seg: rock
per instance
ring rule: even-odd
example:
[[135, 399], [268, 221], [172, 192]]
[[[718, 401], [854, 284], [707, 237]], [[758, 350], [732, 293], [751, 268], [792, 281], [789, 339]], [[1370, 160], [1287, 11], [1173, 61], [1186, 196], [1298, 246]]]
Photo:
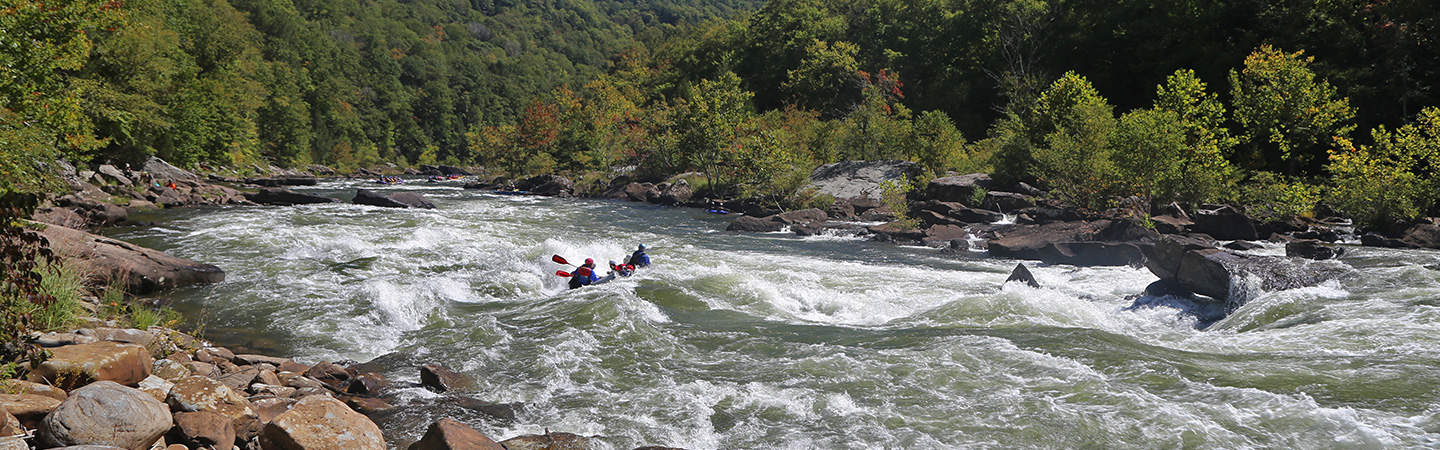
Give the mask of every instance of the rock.
[[186, 412], [207, 411], [220, 414], [231, 419], [235, 432], [243, 440], [247, 440], [258, 432], [260, 425], [259, 417], [242, 395], [216, 380], [199, 376], [192, 376], [177, 381], [166, 401], [176, 412]]
[[785, 224], [773, 219], [774, 216], [763, 218], [748, 216], [741, 216], [732, 221], [727, 227], [727, 231], [762, 232], [777, 232], [782, 230], [785, 226]]
[[235, 356], [233, 352], [223, 347], [208, 347], [195, 351], [195, 360], [198, 361], [213, 364], [218, 364], [222, 362], [231, 362]]
[[28, 394], [39, 395], [53, 398], [62, 401], [67, 398], [67, 394], [64, 390], [45, 384], [16, 379], [0, 380], [0, 392], [6, 392], [18, 394]]
[[1000, 238], [989, 240], [988, 247], [991, 255], [1001, 257], [1037, 260], [1053, 264], [1067, 264], [1081, 266], [1105, 266], [1134, 265], [1144, 260], [1143, 250], [1157, 234], [1129, 221], [1098, 220], [1090, 222], [1059, 222], [1042, 225], [1026, 225], [1013, 229]]
[[174, 414], [175, 432], [172, 441], [178, 441], [195, 448], [223, 448], [235, 445], [236, 435], [232, 420], [228, 417], [217, 413], [206, 411], [183, 412]]
[[346, 401], [347, 406], [360, 413], [368, 415], [390, 410], [394, 408], [394, 406], [383, 400], [377, 398], [363, 397], [349, 397]]
[[138, 383], [138, 389], [152, 396], [158, 401], [164, 402], [174, 385], [172, 382], [154, 375], [151, 375]]
[[200, 181], [200, 177], [188, 171], [176, 167], [157, 157], [151, 156], [143, 164], [141, 170], [150, 174], [151, 178], [155, 180], [182, 181]]
[[538, 195], [566, 197], [573, 195], [574, 189], [574, 183], [567, 178], [556, 175], [540, 175], [523, 180], [517, 183], [517, 188]]
[[309, 370], [310, 366], [287, 360], [278, 365], [277, 366], [277, 372], [284, 372], [303, 373]]
[[295, 400], [288, 398], [270, 398], [257, 400], [252, 403], [252, 409], [255, 410], [262, 423], [267, 423], [272, 422], [273, 418], [289, 410], [295, 404]]
[[812, 190], [817, 194], [828, 195], [837, 199], [871, 198], [878, 201], [884, 192], [880, 184], [886, 181], [896, 181], [904, 177], [914, 180], [923, 172], [920, 166], [911, 162], [890, 160], [888, 161], [844, 161], [823, 165], [815, 169], [810, 176], [810, 182], [800, 190]]
[[82, 335], [77, 333], [61, 333], [51, 332], [42, 334], [36, 339], [34, 343], [42, 347], [57, 347], [98, 342], [99, 340], [91, 336]]
[[1232, 250], [1245, 251], [1254, 250], [1263, 248], [1263, 246], [1257, 243], [1248, 241], [1234, 241], [1223, 246], [1224, 248]]
[[449, 369], [439, 364], [426, 364], [420, 367], [420, 380], [421, 385], [437, 392], [443, 392], [467, 389], [474, 387], [474, 381], [467, 376]]
[[1341, 269], [1318, 266], [1305, 266], [1294, 264], [1288, 258], [1239, 254], [1211, 247], [1212, 241], [1187, 236], [1165, 235], [1146, 251], [1146, 267], [1159, 278], [1171, 281], [1184, 290], [1226, 302], [1231, 310], [1249, 300], [1246, 296], [1251, 286], [1236, 283], [1247, 283], [1250, 278], [1259, 280], [1260, 285], [1254, 287], [1266, 290], [1290, 289], [1313, 285], [1339, 275]]
[[357, 375], [350, 380], [345, 392], [349, 394], [373, 396], [378, 395], [383, 391], [389, 382], [381, 375], [374, 373], [363, 373]]
[[980, 209], [971, 208], [957, 202], [945, 202], [934, 200], [930, 200], [917, 204], [916, 209], [922, 211], [930, 211], [962, 223], [981, 224], [988, 224], [1000, 221], [1003, 217], [1002, 213]]
[[854, 219], [856, 215], [856, 210], [853, 203], [848, 200], [837, 200], [825, 209], [827, 216], [839, 220], [847, 220]]
[[353, 204], [358, 204], [383, 207], [398, 208], [409, 208], [434, 209], [436, 206], [422, 195], [414, 192], [400, 192], [391, 194], [387, 196], [373, 191], [362, 189], [358, 189]]
[[121, 277], [128, 281], [127, 286], [132, 293], [145, 294], [161, 290], [198, 284], [216, 283], [224, 280], [224, 272], [215, 266], [172, 256], [165, 253], [124, 242], [67, 228], [52, 225], [39, 232], [50, 241], [51, 247], [76, 259], [84, 260], [94, 272], [108, 278]]
[[152, 365], [152, 375], [157, 376], [168, 381], [172, 381], [192, 375], [191, 369], [183, 363], [168, 359], [164, 359], [156, 360]]
[[286, 450], [340, 449], [375, 450], [385, 450], [386, 445], [378, 427], [362, 414], [353, 411], [338, 400], [322, 396], [311, 396], [296, 402], [288, 411], [277, 416], [265, 426], [260, 436], [260, 443], [265, 449]]
[[171, 428], [172, 420], [169, 408], [146, 393], [107, 381], [100, 381], [71, 392], [69, 397], [44, 419], [38, 433], [43, 441], [51, 446], [96, 445], [107, 445], [130, 449], [147, 449]]
[[36, 209], [30, 219], [41, 223], [55, 225], [72, 228], [85, 228], [88, 224], [89, 220], [72, 209], [60, 207], [42, 207]]
[[443, 418], [431, 425], [421, 440], [412, 444], [407, 448], [411, 450], [505, 450], [507, 449], [472, 428], [450, 418]]
[[943, 177], [932, 180], [924, 191], [924, 199], [961, 203], [973, 207], [981, 207], [985, 198], [977, 196], [977, 192], [988, 191], [993, 185], [993, 181], [988, 174], [975, 173], [964, 175]]
[[590, 438], [563, 432], [548, 432], [544, 435], [526, 435], [508, 439], [500, 443], [506, 450], [586, 450], [591, 449]]
[[504, 422], [513, 422], [522, 406], [520, 403], [499, 403], [489, 402], [469, 397], [459, 396], [461, 397], [451, 397], [448, 401], [462, 408], [480, 413], [497, 420]]
[[299, 389], [315, 388], [320, 389], [327, 389], [327, 384], [306, 376], [294, 376], [287, 379], [281, 377], [284, 382], [284, 386]]
[[625, 186], [623, 192], [625, 198], [631, 201], [642, 202], [651, 202], [659, 199], [660, 193], [652, 183], [640, 183], [632, 182]]
[[1156, 231], [1162, 234], [1179, 234], [1189, 232], [1194, 223], [1191, 219], [1165, 215], [1151, 217], [1151, 221], [1154, 225]]
[[1400, 240], [1414, 247], [1434, 249], [1440, 249], [1440, 225], [1435, 224], [1432, 219], [1432, 222], [1422, 223], [1415, 225], [1404, 231]]
[[296, 388], [262, 383], [257, 383], [250, 386], [249, 389], [252, 393], [258, 396], [266, 396], [280, 398], [290, 398], [294, 396], [298, 390]]
[[813, 208], [809, 209], [793, 211], [778, 214], [773, 218], [780, 222], [789, 225], [822, 223], [829, 219], [827, 215], [823, 210]]
[[902, 228], [893, 223], [888, 223], [883, 225], [867, 227], [867, 231], [873, 235], [872, 239], [881, 242], [902, 243], [900, 244], [918, 243], [925, 239], [926, 235], [925, 230]]
[[219, 368], [212, 364], [195, 361], [189, 363], [185, 363], [191, 372], [191, 374], [196, 376], [215, 377], [220, 375], [220, 371]]
[[1039, 288], [1040, 284], [1035, 279], [1033, 275], [1023, 264], [1018, 264], [1007, 279], [1002, 285], [1013, 281], [1023, 283], [1033, 288]]
[[264, 363], [279, 367], [288, 362], [293, 362], [291, 359], [285, 358], [272, 357], [263, 355], [247, 354], [238, 354], [234, 356], [233, 361], [240, 364], [251, 365]]
[[252, 366], [249, 366], [231, 373], [225, 374], [216, 380], [236, 391], [244, 391], [259, 377], [260, 369]]
[[261, 370], [255, 382], [272, 385], [281, 385], [284, 383], [279, 378], [275, 371], [271, 370]]
[[1319, 240], [1298, 240], [1286, 244], [1286, 255], [1289, 257], [1302, 258], [1316, 260], [1324, 260], [1333, 259], [1343, 255], [1344, 249], [1321, 244]]
[[110, 180], [124, 186], [131, 186], [135, 183], [121, 171], [113, 165], [106, 164], [98, 167], [96, 171]]
[[251, 178], [243, 180], [246, 183], [266, 187], [297, 186], [312, 186], [318, 184], [318, 179], [311, 176], [294, 175], [290, 176], [283, 176], [263, 178]]
[[1363, 246], [1390, 248], [1417, 248], [1417, 246], [1400, 239], [1389, 238], [1376, 233], [1366, 233], [1360, 237]]
[[989, 191], [986, 195], [982, 203], [981, 208], [988, 210], [1004, 212], [1007, 211], [1015, 211], [1036, 206], [1035, 199], [1029, 195], [1007, 192]]
[[147, 350], [141, 346], [111, 342], [97, 342], [90, 344], [81, 344], [50, 349], [51, 357], [42, 363], [29, 374], [29, 381], [50, 384], [67, 390], [86, 385], [96, 381], [112, 381], [126, 385], [133, 385], [149, 376], [153, 361]]
[[1334, 243], [1340, 241], [1342, 237], [1338, 231], [1327, 228], [1312, 228], [1305, 231], [1293, 233], [1293, 238], [1304, 240], [1316, 240], [1330, 243]]
[[349, 370], [332, 363], [323, 361], [313, 366], [305, 372], [305, 376], [312, 378], [325, 384], [338, 391], [343, 391], [354, 374]]
[[17, 418], [23, 424], [29, 427], [33, 427], [37, 424], [48, 414], [57, 408], [63, 402], [52, 397], [34, 394], [0, 394], [0, 410], [4, 410]]
[[1258, 240], [1260, 236], [1252, 220], [1237, 209], [1231, 206], [1222, 206], [1216, 209], [1206, 210], [1199, 210], [1191, 217], [1194, 223], [1190, 228], [1191, 231], [1207, 234], [1221, 240]]
[[[0, 440], [27, 434], [26, 429], [20, 422], [18, 418], [3, 408], [0, 408]], [[22, 444], [19, 448], [22, 450], [28, 450], [28, 446]], [[0, 442], [0, 449], [5, 449], [4, 444]]]
[[286, 189], [280, 188], [267, 188], [255, 193], [249, 193], [245, 194], [245, 198], [253, 202], [264, 205], [287, 206], [310, 204], [337, 203], [339, 199], [309, 194], [301, 193]]
[[1180, 297], [1189, 297], [1193, 294], [1177, 282], [1173, 280], [1162, 279], [1153, 282], [1145, 288], [1144, 295], [1148, 296], [1157, 297], [1171, 296]]
[[148, 347], [156, 341], [156, 335], [145, 330], [98, 327], [99, 328], [83, 329], [77, 330], [77, 333], [94, 337], [99, 341], [108, 341], [138, 345], [144, 347]]
[[689, 202], [694, 193], [692, 188], [686, 180], [680, 179], [665, 188], [658, 196], [657, 202], [661, 204], [675, 206], [683, 205]]

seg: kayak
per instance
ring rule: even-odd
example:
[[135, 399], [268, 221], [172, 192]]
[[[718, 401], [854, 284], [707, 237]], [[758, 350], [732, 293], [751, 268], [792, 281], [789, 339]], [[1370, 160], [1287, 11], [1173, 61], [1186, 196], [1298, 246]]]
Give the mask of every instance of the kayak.
[[729, 211], [722, 209], [708, 209], [707, 211], [708, 213], [719, 214], [729, 214]]

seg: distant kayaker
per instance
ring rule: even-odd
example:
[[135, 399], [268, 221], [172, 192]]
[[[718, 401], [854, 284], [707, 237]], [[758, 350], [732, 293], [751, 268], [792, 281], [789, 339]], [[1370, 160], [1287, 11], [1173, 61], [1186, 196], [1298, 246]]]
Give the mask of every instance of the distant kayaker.
[[643, 244], [640, 244], [637, 249], [629, 258], [625, 263], [637, 267], [646, 267], [651, 264], [649, 256], [645, 252], [647, 247]]
[[569, 289], [575, 289], [595, 283], [599, 278], [594, 272], [595, 264], [593, 258], [587, 258], [584, 264], [579, 267], [573, 274], [569, 282]]

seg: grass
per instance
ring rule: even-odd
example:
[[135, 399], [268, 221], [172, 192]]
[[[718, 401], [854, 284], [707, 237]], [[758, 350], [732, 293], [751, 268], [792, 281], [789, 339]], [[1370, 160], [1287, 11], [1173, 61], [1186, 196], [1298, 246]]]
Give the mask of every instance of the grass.
[[71, 326], [78, 322], [78, 318], [84, 310], [81, 297], [84, 287], [85, 275], [74, 266], [59, 260], [52, 259], [45, 262], [38, 270], [42, 275], [41, 291], [55, 299], [47, 305], [31, 305], [35, 308], [30, 311], [33, 324], [37, 329], [52, 330]]

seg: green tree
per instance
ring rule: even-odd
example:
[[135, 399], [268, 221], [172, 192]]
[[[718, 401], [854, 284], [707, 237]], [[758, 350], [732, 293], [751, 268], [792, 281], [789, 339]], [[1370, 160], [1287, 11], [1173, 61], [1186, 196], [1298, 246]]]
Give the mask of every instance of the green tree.
[[924, 166], [933, 176], [943, 176], [949, 169], [957, 169], [964, 172], [979, 170], [979, 166], [970, 159], [966, 152], [966, 143], [964, 137], [945, 113], [941, 111], [934, 110], [921, 113], [914, 121], [912, 130], [910, 158]]
[[679, 104], [675, 124], [678, 134], [679, 150], [687, 162], [704, 173], [710, 186], [717, 186], [717, 180], [732, 184], [736, 181], [727, 175], [732, 172], [726, 167], [734, 161], [741, 135], [741, 128], [753, 114], [750, 102], [754, 94], [741, 88], [739, 79], [735, 74], [727, 72], [715, 80], [702, 80], [692, 92], [692, 96]]
[[1326, 81], [1319, 79], [1309, 67], [1315, 58], [1305, 56], [1303, 51], [1287, 53], [1266, 44], [1247, 56], [1242, 71], [1230, 73], [1231, 93], [1236, 121], [1242, 126], [1250, 153], [1243, 155], [1254, 169], [1281, 171], [1291, 176], [1311, 173], [1325, 161], [1325, 152], [1333, 137], [1345, 137], [1353, 128], [1354, 110], [1350, 107], [1348, 99], [1339, 96], [1335, 88]]
[[860, 47], [847, 42], [836, 42], [832, 44], [816, 39], [806, 50], [805, 56], [796, 68], [788, 71], [788, 77], [781, 88], [789, 100], [799, 106], [819, 111], [826, 118], [841, 117], [850, 111], [853, 105], [859, 101], [860, 88], [867, 82], [859, 76], [859, 63], [854, 59]]
[[1119, 179], [1134, 190], [1128, 193], [1138, 194], [1149, 204], [1176, 198], [1176, 191], [1186, 183], [1183, 173], [1187, 163], [1188, 144], [1183, 123], [1179, 115], [1172, 111], [1160, 109], [1141, 109], [1126, 114], [1120, 117], [1112, 145]]
[[1224, 126], [1225, 109], [1216, 94], [1207, 92], [1207, 86], [1190, 70], [1178, 70], [1167, 78], [1157, 89], [1154, 109], [1175, 112], [1184, 136], [1184, 146], [1179, 158], [1178, 170], [1165, 189], [1161, 201], [1176, 200], [1190, 204], [1197, 204], [1220, 198], [1231, 186], [1236, 176], [1236, 171], [1226, 158], [1233, 150], [1237, 141]]
[[1032, 150], [1036, 170], [1041, 181], [1062, 199], [1083, 206], [1098, 206], [1114, 186], [1111, 140], [1117, 127], [1112, 107], [1083, 76], [1068, 71], [1040, 95], [1037, 101], [1035, 131], [1030, 134], [1043, 136], [1043, 145]]
[[1327, 202], [1338, 211], [1352, 218], [1360, 225], [1368, 227], [1385, 227], [1417, 218], [1429, 211], [1437, 200], [1437, 193], [1440, 189], [1440, 108], [1431, 107], [1422, 110], [1414, 122], [1391, 131], [1382, 126], [1372, 130], [1373, 146], [1357, 146], [1348, 140], [1340, 138], [1338, 148], [1331, 152], [1328, 169], [1334, 176], [1326, 197]]

